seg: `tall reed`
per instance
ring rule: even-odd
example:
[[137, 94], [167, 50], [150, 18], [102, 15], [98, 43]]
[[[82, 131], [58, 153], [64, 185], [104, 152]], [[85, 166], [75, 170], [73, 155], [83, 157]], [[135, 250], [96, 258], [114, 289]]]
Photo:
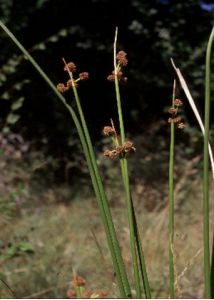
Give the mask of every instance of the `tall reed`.
[[210, 259], [210, 249], [209, 242], [210, 244], [209, 233], [209, 175], [209, 134], [210, 112], [210, 92], [211, 64], [210, 59], [211, 61], [211, 53], [212, 45], [214, 38], [214, 26], [211, 32], [207, 46], [206, 54], [205, 71], [205, 105], [204, 126], [205, 130], [204, 139], [204, 149], [203, 172], [203, 226], [204, 248], [204, 270], [205, 292], [205, 297], [209, 299], [211, 296], [211, 282]]
[[[174, 156], [175, 134], [175, 125], [173, 121], [170, 124], [170, 135], [169, 166], [169, 282], [170, 298], [174, 299]], [[174, 80], [173, 86], [172, 105], [172, 109], [175, 109], [174, 100], [175, 102], [176, 81]]]
[[[140, 276], [142, 276], [145, 294], [146, 298], [151, 298], [151, 294], [146, 268], [142, 247], [142, 245], [140, 237], [133, 204], [130, 187], [128, 167], [128, 163], [126, 155], [120, 157], [121, 172], [123, 180], [126, 198], [127, 206], [128, 218], [130, 233], [130, 247], [131, 251], [134, 274], [136, 294], [136, 298], [142, 298], [141, 289]], [[119, 74], [121, 70], [123, 64], [120, 60], [119, 56], [121, 56], [121, 61], [124, 60], [126, 65], [126, 54], [122, 50], [118, 55], [116, 50], [117, 46], [117, 41], [118, 29], [117, 27], [115, 32], [114, 51], [114, 75], [115, 91], [119, 122], [120, 130], [120, 145], [125, 145], [125, 133], [123, 117], [122, 109], [120, 92], [119, 83]], [[118, 62], [116, 61], [118, 57]]]

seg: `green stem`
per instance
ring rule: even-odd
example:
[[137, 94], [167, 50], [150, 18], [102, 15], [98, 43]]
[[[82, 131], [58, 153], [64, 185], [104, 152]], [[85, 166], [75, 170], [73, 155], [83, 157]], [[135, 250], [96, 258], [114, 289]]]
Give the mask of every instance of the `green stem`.
[[[170, 298], [174, 299], [174, 254], [173, 250], [174, 244], [174, 149], [175, 139], [174, 128], [174, 124], [175, 123], [171, 122], [170, 133], [170, 147], [169, 168], [169, 280]], [[174, 82], [173, 89], [172, 106], [174, 109], [175, 91], [175, 80]]]
[[140, 278], [140, 274], [139, 270], [137, 254], [136, 243], [136, 234], [134, 224], [133, 214], [132, 207], [133, 209], [130, 188], [128, 175], [127, 177], [126, 173], [128, 172], [127, 159], [122, 157], [120, 161], [121, 165], [122, 176], [124, 180], [124, 184], [126, 195], [127, 202], [128, 216], [129, 225], [130, 233], [130, 245], [132, 256], [135, 282], [136, 294], [136, 298], [140, 299], [142, 297], [141, 293], [142, 293], [141, 289]]
[[[137, 226], [136, 219], [134, 215], [134, 208], [131, 195], [129, 179], [128, 170], [128, 163], [126, 157], [120, 159], [122, 176], [126, 195], [127, 206], [128, 216], [128, 220], [130, 232], [130, 246], [132, 258], [133, 267], [135, 283], [136, 294], [136, 298], [140, 298], [142, 297], [141, 293], [140, 274], [139, 268], [138, 259], [140, 260], [143, 256], [138, 253], [139, 249], [138, 245], [140, 244], [139, 237], [137, 230], [136, 231]], [[119, 122], [120, 130], [120, 140], [122, 146], [125, 142], [125, 134], [123, 118], [122, 111], [121, 100], [118, 80], [117, 73], [118, 70], [116, 62], [116, 52], [117, 32], [117, 28], [116, 30], [114, 46], [114, 62], [115, 84], [115, 90], [117, 105]], [[143, 273], [146, 278], [144, 282], [148, 283], [147, 273], [141, 269], [141, 274]], [[145, 262], [139, 264], [145, 267]], [[150, 290], [148, 285], [146, 291]]]
[[[141, 298], [141, 289], [139, 271], [138, 264], [136, 247], [135, 242], [135, 236], [133, 219], [132, 208], [132, 203], [130, 189], [128, 173], [128, 168], [127, 159], [122, 157], [120, 161], [121, 165], [121, 169], [124, 185], [126, 195], [127, 205], [128, 214], [128, 218], [130, 233], [130, 246], [132, 257], [135, 282], [136, 294], [136, 298]], [[120, 129], [121, 144], [122, 146], [125, 142], [125, 134], [123, 121], [121, 104], [120, 97], [119, 85], [117, 76], [115, 75], [115, 88], [117, 104]], [[116, 74], [116, 70], [115, 69], [115, 74]]]
[[82, 299], [83, 298], [82, 295], [82, 287], [78, 286], [75, 288], [76, 292], [77, 299]]
[[204, 248], [204, 270], [205, 292], [205, 297], [210, 299], [211, 295], [211, 289], [210, 268], [210, 257], [209, 234], [209, 155], [208, 151], [209, 151], [208, 147], [209, 141], [209, 133], [210, 111], [210, 73], [211, 75], [210, 67], [211, 63], [210, 62], [212, 44], [214, 37], [214, 28], [213, 28], [208, 42], [206, 54], [205, 87], [205, 110], [204, 125], [205, 129], [204, 140], [204, 152], [203, 175], [203, 226]]
[[140, 235], [137, 224], [137, 222], [135, 214], [134, 207], [132, 207], [133, 216], [134, 222], [135, 231], [137, 234], [136, 242], [137, 246], [137, 248], [139, 259], [141, 275], [143, 283], [145, 294], [145, 295], [147, 299], [151, 299], [151, 293], [148, 278], [147, 273], [145, 260], [143, 252], [143, 248]]
[[[121, 100], [119, 99], [121, 99], [120, 95], [119, 84], [117, 76], [115, 74], [115, 88], [117, 104], [118, 114], [120, 130], [121, 145], [123, 145], [125, 142], [125, 134], [123, 118], [122, 111]], [[116, 74], [116, 71], [115, 72]]]
[[111, 234], [114, 238], [112, 240], [115, 251], [116, 257], [117, 262], [119, 266], [119, 271], [115, 274], [120, 277], [124, 288], [125, 289], [126, 297], [130, 298], [131, 296], [131, 291], [126, 272], [124, 263], [121, 254], [121, 249], [120, 249], [118, 241], [117, 241], [115, 229], [113, 223], [112, 217], [108, 206], [107, 201], [106, 195], [104, 190], [100, 174], [98, 169], [96, 160], [91, 140], [88, 129], [82, 109], [81, 103], [78, 94], [77, 90], [74, 86], [73, 90], [78, 110], [86, 139], [91, 159], [96, 179], [99, 187], [100, 193], [101, 198], [103, 203], [103, 208], [106, 214], [106, 220], [108, 223], [109, 229], [111, 233]]

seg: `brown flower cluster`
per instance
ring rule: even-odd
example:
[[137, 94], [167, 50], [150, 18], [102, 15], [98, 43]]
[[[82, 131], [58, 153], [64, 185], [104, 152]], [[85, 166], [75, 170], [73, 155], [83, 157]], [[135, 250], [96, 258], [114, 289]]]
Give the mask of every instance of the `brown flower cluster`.
[[78, 78], [74, 79], [73, 76], [73, 72], [74, 74], [76, 71], [76, 65], [72, 62], [68, 62], [70, 63], [65, 63], [64, 70], [65, 71], [72, 74], [72, 76], [70, 76], [71, 78], [65, 83], [67, 84], [61, 83], [60, 82], [57, 86], [57, 90], [62, 93], [63, 93], [69, 90], [70, 89], [77, 88], [78, 86], [78, 81], [84, 81], [89, 79], [89, 74], [88, 72], [84, 72], [80, 73]]
[[84, 278], [80, 276], [77, 275], [73, 277], [71, 283], [72, 281], [73, 286], [77, 287], [84, 286], [85, 286], [86, 282]]
[[168, 111], [171, 115], [172, 116], [168, 119], [168, 123], [173, 123], [179, 125], [177, 126], [179, 129], [183, 129], [185, 128], [185, 124], [182, 121], [180, 116], [178, 116], [178, 113], [179, 107], [183, 106], [183, 101], [179, 99], [175, 99], [174, 102], [174, 107], [170, 107]]
[[127, 53], [126, 53], [123, 51], [119, 51], [116, 56], [116, 57], [118, 64], [120, 64], [122, 66], [127, 66], [128, 62], [127, 57]]
[[104, 151], [104, 156], [109, 158], [113, 159], [117, 156], [119, 155], [119, 157], [123, 157], [129, 152], [136, 152], [136, 148], [135, 148], [133, 143], [130, 141], [126, 141], [122, 146], [120, 145], [116, 146], [115, 149], [111, 150], [108, 149]]
[[103, 134], [107, 136], [116, 136], [116, 133], [115, 129], [111, 126], [105, 126], [103, 130]]
[[64, 67], [64, 71], [68, 72], [68, 71], [72, 73], [74, 73], [76, 70], [76, 65], [72, 62], [67, 63]]
[[119, 143], [116, 131], [112, 120], [112, 126], [105, 126], [103, 129], [103, 134], [106, 136], [112, 136], [115, 146], [115, 148], [111, 150], [107, 149], [104, 152], [104, 156], [112, 159], [116, 157], [116, 156], [123, 157], [125, 156], [127, 152], [136, 152], [136, 148], [134, 146], [133, 142], [129, 141], [126, 141], [123, 145], [119, 145]]
[[[122, 72], [121, 71], [117, 73], [117, 76], [118, 80], [122, 83], [126, 83], [128, 79], [127, 77], [124, 77]], [[113, 82], [115, 81], [115, 72], [113, 71], [111, 72], [113, 73], [107, 76], [107, 80]]]
[[128, 79], [128, 78], [123, 76], [123, 71], [122, 73], [121, 68], [127, 66], [128, 62], [127, 58], [127, 54], [123, 51], [119, 51], [116, 56], [117, 62], [116, 74], [114, 69], [112, 72], [107, 78], [108, 81], [115, 81], [115, 78], [116, 76], [121, 83], [126, 83]]
[[98, 298], [103, 299], [101, 298], [105, 298], [109, 295], [108, 294], [107, 290], [104, 289], [100, 289], [95, 291], [91, 291], [87, 289], [84, 288], [86, 284], [86, 283], [85, 279], [80, 276], [75, 275], [72, 279], [71, 282], [72, 288], [69, 288], [67, 291], [67, 295], [69, 299], [77, 299], [77, 288], [80, 288], [79, 292], [81, 293], [81, 298], [85, 299], [94, 298], [92, 299]]

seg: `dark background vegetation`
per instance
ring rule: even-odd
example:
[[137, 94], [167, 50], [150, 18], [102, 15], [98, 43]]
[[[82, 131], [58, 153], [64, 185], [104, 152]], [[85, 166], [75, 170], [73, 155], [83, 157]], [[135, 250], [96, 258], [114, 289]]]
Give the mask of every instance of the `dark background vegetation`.
[[[79, 71], [89, 71], [91, 80], [81, 85], [79, 89], [84, 109], [92, 137], [96, 141], [100, 142], [102, 127], [109, 123], [109, 118], [116, 118], [116, 110], [114, 96], [113, 85], [106, 80], [107, 75], [112, 72], [112, 49], [115, 27], [119, 27], [118, 49], [125, 50], [128, 54], [129, 64], [125, 72], [128, 77], [128, 84], [122, 87], [123, 106], [126, 129], [131, 135], [149, 133], [153, 125], [167, 120], [166, 107], [170, 106], [172, 85], [174, 74], [170, 62], [170, 57], [174, 58], [176, 63], [182, 70], [191, 88], [200, 109], [203, 114], [203, 100], [204, 62], [206, 43], [213, 24], [213, 3], [208, 1], [204, 2], [193, 0], [188, 1], [162, 0], [139, 1], [135, 0], [120, 1], [108, 0], [80, 0], [76, 1], [60, 0], [38, 0], [24, 1], [0, 0], [0, 17], [23, 44], [47, 73], [55, 84], [66, 81], [66, 75], [63, 71], [62, 56], [68, 61], [75, 61]], [[1, 66], [0, 77], [0, 84], [1, 102], [0, 117], [1, 127], [6, 134], [13, 132], [21, 134], [25, 141], [30, 141], [32, 149], [40, 150], [51, 158], [59, 159], [63, 165], [66, 160], [74, 157], [80, 151], [77, 147], [78, 142], [73, 124], [68, 114], [33, 68], [24, 58], [4, 33], [0, 32], [1, 45], [0, 62]], [[195, 123], [187, 104], [185, 108], [185, 117], [187, 122]], [[167, 126], [161, 126], [161, 135], [165, 134]], [[65, 97], [72, 103], [72, 95], [68, 93]], [[178, 90], [177, 96], [183, 97], [182, 91]], [[184, 138], [189, 139], [188, 134]]]
[[[79, 71], [89, 71], [91, 80], [79, 88], [84, 108], [92, 133], [96, 139], [100, 138], [101, 129], [115, 114], [113, 87], [105, 78], [112, 72], [112, 48], [115, 26], [119, 27], [118, 49], [125, 50], [128, 54], [129, 64], [125, 72], [129, 79], [126, 87], [122, 87], [125, 119], [128, 131], [140, 131], [162, 117], [164, 107], [169, 106], [174, 75], [169, 58], [173, 57], [193, 88], [193, 93], [199, 101], [199, 107], [203, 109], [204, 59], [206, 43], [213, 24], [213, 3], [196, 1], [163, 1], [157, 0], [145, 1], [83, 0], [77, 1], [59, 0], [40, 0], [24, 1], [0, 0], [0, 17], [31, 53], [37, 61], [56, 84], [67, 79], [63, 71], [62, 57], [75, 62]], [[21, 57], [19, 52], [4, 33], [0, 31], [1, 45], [0, 61], [1, 65], [0, 79], [1, 83], [1, 125], [5, 127], [5, 120], [13, 102], [20, 97], [25, 97], [17, 113], [20, 117], [11, 130], [20, 132], [28, 139], [47, 139], [52, 152], [60, 151], [59, 147], [63, 146], [63, 151], [71, 139], [71, 133], [73, 125], [64, 109], [39, 76], [33, 69], [30, 64]], [[70, 102], [71, 95], [66, 95]]]

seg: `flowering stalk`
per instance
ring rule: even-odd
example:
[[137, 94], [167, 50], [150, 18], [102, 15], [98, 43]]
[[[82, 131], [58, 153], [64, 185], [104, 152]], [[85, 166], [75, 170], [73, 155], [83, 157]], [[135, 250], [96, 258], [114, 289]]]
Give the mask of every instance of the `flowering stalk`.
[[[132, 257], [135, 282], [136, 298], [140, 298], [142, 297], [141, 293], [140, 274], [142, 275], [146, 297], [147, 298], [151, 298], [151, 295], [147, 275], [145, 263], [140, 240], [140, 236], [138, 230], [135, 214], [134, 208], [131, 195], [129, 179], [128, 170], [128, 163], [125, 155], [120, 158], [121, 169], [125, 191], [126, 195], [129, 225], [130, 235], [130, 245]], [[120, 126], [120, 136], [122, 146], [125, 142], [125, 134], [123, 118], [119, 85], [119, 80], [127, 81], [126, 77], [125, 80], [121, 71], [121, 66], [126, 66], [128, 62], [126, 58], [126, 52], [120, 51], [117, 55], [116, 53], [117, 35], [118, 31], [116, 27], [114, 46], [114, 70], [113, 74], [108, 77], [112, 76], [115, 83], [115, 89], [117, 105], [119, 122]]]
[[[174, 125], [175, 123], [171, 120], [170, 121], [170, 148], [169, 169], [169, 280], [170, 298], [174, 300], [174, 254], [173, 250], [174, 242], [174, 177], [174, 145], [175, 141], [174, 132]], [[176, 83], [175, 80], [173, 86], [172, 106], [171, 111], [176, 109], [175, 108], [174, 103], [175, 99], [175, 95]]]

